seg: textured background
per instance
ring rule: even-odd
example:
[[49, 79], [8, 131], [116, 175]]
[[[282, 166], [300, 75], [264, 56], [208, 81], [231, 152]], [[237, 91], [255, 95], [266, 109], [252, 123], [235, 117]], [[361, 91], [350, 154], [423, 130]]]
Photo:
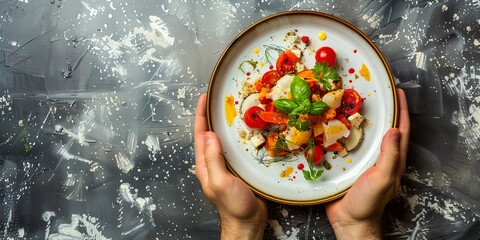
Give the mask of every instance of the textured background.
[[[412, 121], [412, 135], [406, 174], [403, 179], [401, 191], [386, 209], [384, 235], [388, 239], [480, 239], [480, 33], [480, 0], [460, 1], [435, 0], [329, 1], [237, 1], [229, 0], [197, 1], [181, 0], [0, 0], [0, 239], [213, 239], [218, 237], [218, 219], [215, 211], [203, 195], [193, 172], [194, 161], [192, 131], [196, 103], [199, 95], [207, 90], [210, 74], [222, 51], [237, 34], [255, 21], [277, 12], [300, 9], [315, 10], [333, 14], [350, 22], [366, 33], [379, 47], [389, 62], [398, 86], [404, 88], [408, 95]], [[264, 239], [334, 239], [322, 205], [307, 207], [295, 207], [269, 203], [269, 223]]]

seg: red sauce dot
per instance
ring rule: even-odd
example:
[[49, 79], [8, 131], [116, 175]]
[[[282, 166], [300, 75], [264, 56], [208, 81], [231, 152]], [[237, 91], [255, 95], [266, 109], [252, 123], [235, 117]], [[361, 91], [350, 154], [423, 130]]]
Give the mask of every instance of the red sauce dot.
[[297, 169], [302, 170], [304, 169], [304, 164], [300, 163], [299, 165], [298, 163]]
[[296, 179], [296, 176], [293, 176], [293, 179]]
[[307, 43], [309, 41], [309, 37], [307, 36], [302, 36], [301, 39], [302, 42]]
[[349, 83], [352, 83], [354, 81], [350, 80], [349, 79]]
[[355, 71], [355, 69], [351, 68], [347, 71], [351, 74], [353, 74]]
[[352, 52], [357, 53], [357, 50], [356, 49]]
[[249, 76], [252, 74], [249, 72], [247, 72], [246, 75]]
[[271, 64], [269, 68], [269, 69], [273, 69], [274, 68]]
[[238, 105], [240, 103], [237, 101], [235, 101], [235, 105]]
[[247, 153], [249, 150], [247, 147], [246, 149]]

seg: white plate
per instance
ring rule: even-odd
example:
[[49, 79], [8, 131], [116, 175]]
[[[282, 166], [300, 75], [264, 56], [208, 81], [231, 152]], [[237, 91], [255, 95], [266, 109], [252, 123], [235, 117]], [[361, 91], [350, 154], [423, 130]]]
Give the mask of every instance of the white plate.
[[[317, 204], [333, 200], [344, 195], [359, 176], [368, 168], [374, 165], [379, 152], [382, 137], [387, 130], [397, 125], [397, 104], [393, 78], [385, 59], [371, 40], [359, 30], [349, 23], [331, 15], [309, 11], [291, 11], [270, 16], [253, 24], [237, 36], [222, 54], [213, 72], [209, 85], [207, 109], [210, 128], [219, 136], [223, 145], [225, 159], [230, 170], [245, 182], [257, 194], [267, 199], [286, 204], [301, 205]], [[269, 70], [269, 64], [260, 67], [260, 62], [266, 62], [264, 56], [265, 45], [275, 45], [286, 47], [284, 39], [286, 32], [297, 30], [299, 36], [310, 36], [309, 46], [315, 49], [324, 45], [332, 47], [337, 53], [337, 70], [342, 78], [344, 88], [355, 88], [365, 99], [361, 112], [366, 119], [364, 140], [359, 147], [344, 158], [328, 153], [325, 157], [333, 167], [325, 172], [317, 181], [306, 181], [301, 171], [296, 168], [301, 163], [307, 166], [305, 158], [301, 155], [293, 161], [272, 163], [269, 167], [262, 165], [253, 157], [256, 153], [252, 144], [240, 137], [239, 132], [246, 127], [241, 117], [238, 114], [231, 126], [226, 122], [225, 97], [232, 95], [236, 101], [240, 101], [241, 82], [246, 78], [246, 74], [238, 69], [241, 62], [248, 60], [256, 61], [258, 70], [249, 72], [249, 64], [243, 65], [252, 78], [258, 77]], [[369, 82], [358, 74], [362, 63], [368, 67], [371, 78]], [[280, 177], [281, 172], [291, 166], [295, 170], [288, 178]], [[311, 56], [307, 54], [305, 63], [309, 68], [313, 66], [313, 52]], [[320, 32], [326, 33], [327, 38], [321, 42], [317, 37]], [[348, 73], [351, 68], [355, 70], [354, 74]], [[261, 53], [254, 53], [255, 48], [259, 49]], [[235, 105], [238, 113], [240, 104]]]

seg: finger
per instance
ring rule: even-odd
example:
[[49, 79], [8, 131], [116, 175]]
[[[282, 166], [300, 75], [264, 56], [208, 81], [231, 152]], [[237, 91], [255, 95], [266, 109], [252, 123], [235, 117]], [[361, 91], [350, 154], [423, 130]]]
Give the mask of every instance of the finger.
[[225, 161], [223, 157], [223, 150], [220, 141], [214, 132], [207, 132], [204, 134], [205, 148], [205, 162], [208, 173], [208, 176], [210, 176], [210, 181], [217, 179], [224, 179], [221, 177], [225, 174], [228, 174], [228, 170], [227, 170], [225, 165]]
[[400, 158], [399, 175], [402, 175], [405, 170], [406, 166], [406, 160], [408, 149], [410, 134], [410, 122], [407, 99], [405, 93], [402, 89], [398, 89], [397, 92], [399, 103], [400, 112], [399, 119], [399, 130], [401, 135], [400, 140]]
[[397, 171], [398, 167], [399, 157], [399, 151], [400, 151], [399, 147], [400, 133], [399, 129], [392, 128], [384, 135], [381, 146], [381, 152], [376, 164], [377, 167], [384, 173], [389, 175], [393, 174]]
[[200, 182], [203, 183], [207, 178], [207, 170], [206, 170], [204, 154], [205, 152], [204, 135], [207, 130], [206, 107], [206, 94], [202, 94], [198, 101], [194, 126], [194, 138], [195, 156], [196, 170], [196, 174]]

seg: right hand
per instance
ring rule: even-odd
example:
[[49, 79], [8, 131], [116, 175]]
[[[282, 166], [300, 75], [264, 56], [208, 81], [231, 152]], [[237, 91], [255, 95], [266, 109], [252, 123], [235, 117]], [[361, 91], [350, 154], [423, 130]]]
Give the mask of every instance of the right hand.
[[410, 133], [410, 122], [406, 96], [402, 89], [397, 90], [400, 112], [398, 129], [394, 128], [390, 129], [383, 137], [380, 156], [378, 157], [376, 165], [368, 169], [362, 174], [348, 191], [344, 197], [327, 204], [326, 209], [327, 215], [336, 235], [337, 239], [381, 239], [381, 218], [386, 204], [393, 198], [400, 187], [400, 179], [406, 168], [406, 158]]

